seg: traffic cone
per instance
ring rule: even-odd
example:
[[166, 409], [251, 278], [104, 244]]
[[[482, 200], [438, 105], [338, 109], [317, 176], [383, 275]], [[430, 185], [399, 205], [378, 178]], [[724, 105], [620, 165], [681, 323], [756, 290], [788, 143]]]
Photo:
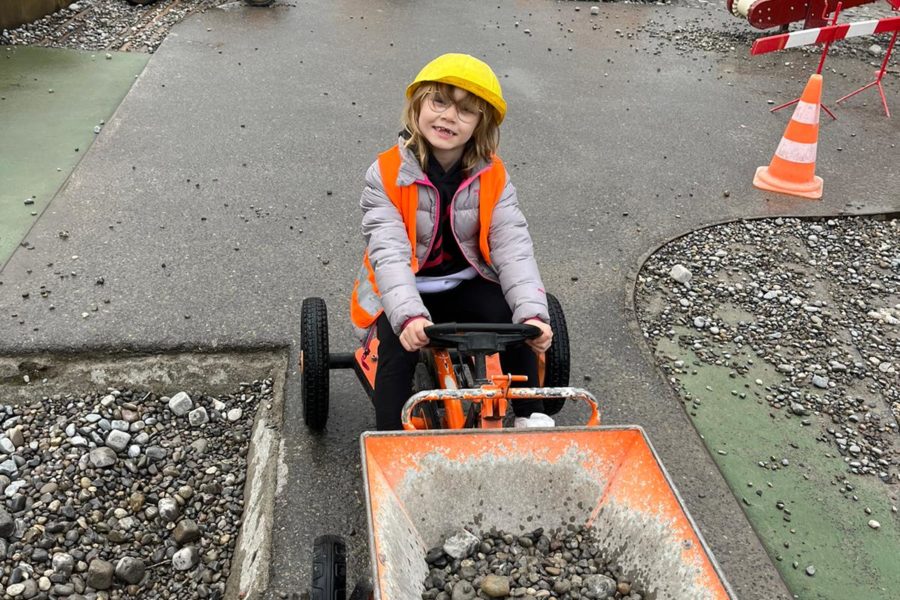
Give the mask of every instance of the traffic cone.
[[822, 75], [813, 73], [807, 84], [769, 166], [758, 167], [753, 182], [753, 186], [769, 191], [815, 199], [821, 198], [823, 191], [823, 179], [815, 175], [815, 167], [819, 122], [819, 112], [822, 90]]

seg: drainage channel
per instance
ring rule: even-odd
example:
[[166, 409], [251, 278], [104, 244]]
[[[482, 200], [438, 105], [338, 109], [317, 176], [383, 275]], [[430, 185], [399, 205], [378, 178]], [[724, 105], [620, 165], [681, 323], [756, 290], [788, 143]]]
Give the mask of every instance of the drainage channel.
[[60, 355], [0, 356], [0, 532], [0, 555], [6, 558], [0, 574], [0, 596], [29, 598], [48, 593], [76, 598], [102, 591], [104, 597], [260, 599], [268, 583], [272, 521], [288, 357], [284, 350], [237, 353], [189, 353], [131, 356], [86, 356]]

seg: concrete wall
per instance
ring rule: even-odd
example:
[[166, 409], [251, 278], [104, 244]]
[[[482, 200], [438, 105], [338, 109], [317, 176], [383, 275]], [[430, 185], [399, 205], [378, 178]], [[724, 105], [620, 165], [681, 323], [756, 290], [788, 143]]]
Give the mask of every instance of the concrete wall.
[[9, 29], [17, 27], [22, 24], [32, 22], [46, 15], [72, 4], [75, 0], [0, 0], [0, 29]]

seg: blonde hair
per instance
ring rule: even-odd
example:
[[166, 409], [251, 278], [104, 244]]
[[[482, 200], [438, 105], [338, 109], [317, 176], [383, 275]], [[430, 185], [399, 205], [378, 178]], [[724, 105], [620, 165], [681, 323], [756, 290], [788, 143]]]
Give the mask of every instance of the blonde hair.
[[[499, 128], [494, 108], [480, 97], [467, 92], [468, 96], [463, 101], [482, 113], [471, 138], [466, 144], [462, 157], [462, 168], [468, 172], [479, 162], [489, 162], [499, 147]], [[413, 150], [416, 155], [423, 170], [427, 170], [431, 152], [430, 146], [418, 126], [418, 119], [425, 96], [432, 92], [438, 92], [452, 99], [454, 90], [459, 89], [449, 84], [434, 82], [425, 82], [417, 87], [405, 103], [401, 119], [402, 124], [411, 135], [404, 145]]]

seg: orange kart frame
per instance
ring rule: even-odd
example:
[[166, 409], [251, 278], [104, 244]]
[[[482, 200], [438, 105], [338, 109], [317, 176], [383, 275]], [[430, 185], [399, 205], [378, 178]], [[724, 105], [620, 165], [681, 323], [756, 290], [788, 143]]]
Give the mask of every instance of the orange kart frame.
[[[430, 347], [422, 352], [433, 367], [433, 378], [436, 388], [417, 392], [405, 403], [401, 413], [401, 419], [405, 430], [411, 431], [429, 429], [460, 429], [474, 427], [485, 429], [495, 429], [503, 427], [510, 401], [541, 399], [575, 400], [585, 402], [591, 411], [586, 426], [600, 426], [600, 408], [594, 396], [585, 390], [571, 387], [544, 387], [546, 372], [545, 354], [538, 355], [538, 387], [511, 387], [513, 382], [522, 382], [528, 379], [522, 375], [503, 374], [498, 352], [474, 357], [475, 361], [484, 360], [485, 372], [479, 387], [461, 388], [454, 360], [449, 350], [443, 347]], [[378, 341], [373, 332], [366, 343], [353, 353], [353, 368], [371, 397], [374, 387], [377, 360]], [[427, 417], [422, 409], [431, 403], [438, 403], [443, 409], [443, 415]], [[450, 325], [466, 331], [467, 325]], [[477, 414], [477, 421], [472, 418]]]

